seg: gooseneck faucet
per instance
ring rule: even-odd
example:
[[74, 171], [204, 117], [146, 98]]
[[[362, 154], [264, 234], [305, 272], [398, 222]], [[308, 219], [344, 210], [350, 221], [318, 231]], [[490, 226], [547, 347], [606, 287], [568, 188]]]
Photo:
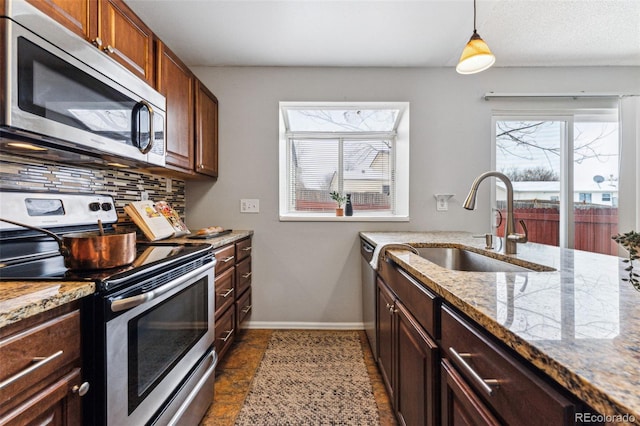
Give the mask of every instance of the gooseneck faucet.
[[476, 198], [478, 188], [481, 182], [488, 177], [496, 177], [503, 181], [506, 187], [507, 193], [507, 213], [505, 235], [505, 254], [517, 254], [517, 243], [526, 243], [528, 240], [528, 232], [524, 221], [520, 219], [520, 223], [524, 231], [524, 234], [519, 234], [515, 232], [515, 218], [513, 212], [514, 208], [513, 205], [513, 185], [507, 176], [502, 173], [495, 171], [489, 171], [482, 174], [475, 179], [472, 185], [468, 195], [463, 204], [463, 207], [468, 210], [475, 210]]

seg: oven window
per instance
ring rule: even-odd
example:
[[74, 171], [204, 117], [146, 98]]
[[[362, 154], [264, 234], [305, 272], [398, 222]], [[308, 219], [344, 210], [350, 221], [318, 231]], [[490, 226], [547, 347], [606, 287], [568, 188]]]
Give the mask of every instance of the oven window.
[[208, 324], [208, 304], [207, 277], [203, 277], [191, 286], [129, 321], [128, 328], [128, 343], [130, 348], [128, 357], [129, 383], [128, 387], [129, 399], [128, 408], [131, 413], [200, 338], [207, 332]]

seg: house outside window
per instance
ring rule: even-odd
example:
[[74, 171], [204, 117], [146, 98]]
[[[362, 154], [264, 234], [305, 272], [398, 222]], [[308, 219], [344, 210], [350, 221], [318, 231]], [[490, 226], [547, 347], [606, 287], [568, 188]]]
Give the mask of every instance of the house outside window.
[[[324, 103], [280, 102], [280, 220], [408, 220], [409, 112], [409, 103]], [[330, 196], [333, 191], [350, 196], [354, 212], [352, 217], [336, 217], [335, 210], [337, 206]]]

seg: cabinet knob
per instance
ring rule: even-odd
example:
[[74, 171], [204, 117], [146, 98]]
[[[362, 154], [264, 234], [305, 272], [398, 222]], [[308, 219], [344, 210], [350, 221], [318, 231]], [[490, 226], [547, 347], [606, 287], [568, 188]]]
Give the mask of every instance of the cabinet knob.
[[97, 37], [96, 38], [92, 40], [92, 44], [97, 47], [100, 48], [101, 48], [103, 43], [101, 39], [102, 38]]
[[199, 164], [198, 167], [198, 168], [203, 169], [204, 167], [204, 165], [203, 164]]
[[90, 385], [88, 382], [85, 382], [80, 385], [81, 386], [75, 385], [71, 389], [73, 393], [77, 393], [81, 398], [83, 396], [89, 391]]
[[114, 53], [115, 51], [115, 49], [110, 45], [108, 45], [102, 49], [105, 53], [110, 54]]

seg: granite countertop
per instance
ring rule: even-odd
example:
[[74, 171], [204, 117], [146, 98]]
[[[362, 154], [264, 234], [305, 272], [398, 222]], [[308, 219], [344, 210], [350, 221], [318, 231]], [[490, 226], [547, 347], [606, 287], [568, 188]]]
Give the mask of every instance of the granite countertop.
[[174, 242], [182, 244], [187, 243], [206, 243], [211, 245], [215, 249], [231, 243], [233, 243], [249, 236], [252, 236], [254, 232], [251, 230], [232, 230], [231, 233], [218, 237], [206, 238], [192, 238], [196, 236], [194, 234], [162, 241]]
[[2, 281], [0, 285], [0, 328], [73, 301], [95, 293], [95, 283], [89, 282], [28, 281]]
[[617, 257], [532, 243], [518, 244], [518, 254], [506, 256], [484, 248], [484, 239], [473, 238], [471, 234], [460, 232], [360, 232], [361, 236], [375, 246], [390, 243], [407, 243], [415, 247], [446, 246], [464, 247], [497, 258], [509, 258], [511, 262], [535, 269], [537, 265], [542, 265], [541, 272], [523, 272], [501, 273], [452, 271], [441, 267], [408, 251], [390, 248], [386, 253], [393, 260], [449, 303], [468, 315], [492, 334], [602, 414], [635, 416], [635, 423], [640, 424], [640, 295], [629, 283], [620, 281], [627, 274], [624, 270], [625, 264]]
[[[0, 328], [45, 311], [95, 293], [95, 283], [85, 281], [50, 281], [0, 281]], [[253, 235], [253, 231], [235, 230], [228, 234], [218, 237], [203, 239], [196, 239], [183, 237], [166, 240], [161, 242], [190, 243], [203, 243], [210, 244], [214, 249], [234, 242]]]

